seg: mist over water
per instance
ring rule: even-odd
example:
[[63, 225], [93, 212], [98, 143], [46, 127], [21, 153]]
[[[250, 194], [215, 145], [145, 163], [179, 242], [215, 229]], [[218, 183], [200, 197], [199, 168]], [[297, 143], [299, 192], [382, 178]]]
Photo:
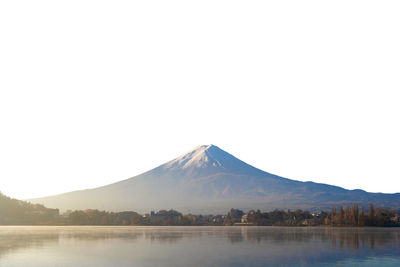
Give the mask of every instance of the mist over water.
[[91, 227], [87, 226], [67, 227], [52, 227], [6, 226], [0, 228], [0, 266], [278, 266], [337, 266], [400, 266], [400, 228], [325, 228], [265, 227]]

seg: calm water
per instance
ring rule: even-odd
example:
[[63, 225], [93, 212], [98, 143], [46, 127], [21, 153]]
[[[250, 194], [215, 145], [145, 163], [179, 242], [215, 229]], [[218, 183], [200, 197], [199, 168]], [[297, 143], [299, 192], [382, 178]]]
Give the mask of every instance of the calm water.
[[271, 227], [31, 227], [1, 226], [0, 231], [0, 266], [157, 266], [316, 266], [400, 266], [400, 229], [360, 228], [297, 228]]

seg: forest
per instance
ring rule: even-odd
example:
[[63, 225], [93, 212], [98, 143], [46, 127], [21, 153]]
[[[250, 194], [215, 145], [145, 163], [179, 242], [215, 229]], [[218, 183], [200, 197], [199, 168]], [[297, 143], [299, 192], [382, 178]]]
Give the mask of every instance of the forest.
[[50, 209], [38, 204], [32, 204], [28, 202], [10, 198], [0, 193], [0, 225], [148, 225], [215, 226], [253, 225], [256, 226], [321, 226], [344, 227], [362, 227], [367, 226], [390, 227], [396, 227], [400, 226], [400, 211], [386, 209], [381, 207], [375, 208], [372, 203], [367, 207], [367, 211], [364, 206], [359, 207], [358, 204], [346, 206], [334, 207], [329, 211], [312, 212], [301, 210], [276, 210], [265, 212], [258, 210], [251, 210], [246, 213], [238, 209], [232, 209], [224, 215], [203, 215], [183, 214], [175, 210], [162, 210], [143, 215], [133, 211], [115, 212], [100, 211], [92, 209], [86, 210], [67, 211], [60, 214], [59, 209]]
[[38, 204], [32, 204], [28, 202], [10, 198], [1, 193], [0, 194], [0, 225], [34, 225], [41, 224], [45, 225], [56, 224], [59, 218], [59, 209], [50, 209]]

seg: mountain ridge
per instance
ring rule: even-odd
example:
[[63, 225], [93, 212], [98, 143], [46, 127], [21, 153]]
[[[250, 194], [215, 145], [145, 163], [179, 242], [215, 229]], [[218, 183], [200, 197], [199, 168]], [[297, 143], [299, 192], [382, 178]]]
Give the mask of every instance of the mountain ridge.
[[87, 209], [92, 208], [113, 211], [134, 210], [140, 212], [146, 212], [153, 210], [175, 208], [185, 212], [212, 213], [223, 212], [230, 208], [255, 209], [267, 210], [276, 208], [293, 209], [324, 209], [342, 204], [356, 203], [365, 204], [372, 202], [379, 206], [391, 208], [400, 208], [400, 194], [369, 193], [362, 190], [348, 190], [338, 186], [309, 182], [304, 182], [293, 180], [275, 175], [256, 168], [244, 162], [214, 145], [199, 146], [176, 158], [144, 173], [118, 182], [92, 189], [80, 190], [43, 198], [31, 199], [29, 201], [64, 210], [69, 209]]

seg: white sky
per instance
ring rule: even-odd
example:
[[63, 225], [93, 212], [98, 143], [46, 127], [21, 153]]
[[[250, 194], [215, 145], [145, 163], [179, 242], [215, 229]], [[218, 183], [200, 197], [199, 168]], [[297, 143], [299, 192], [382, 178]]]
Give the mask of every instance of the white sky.
[[329, 183], [351, 189], [359, 188], [375, 192], [400, 192], [400, 97], [400, 1], [296, 1], [204, 1], [82, 1], [11, 1], [0, 1], [0, 191], [14, 197], [29, 198], [100, 186], [134, 176], [168, 161], [198, 145], [214, 144], [252, 165], [269, 172], [293, 179]]

